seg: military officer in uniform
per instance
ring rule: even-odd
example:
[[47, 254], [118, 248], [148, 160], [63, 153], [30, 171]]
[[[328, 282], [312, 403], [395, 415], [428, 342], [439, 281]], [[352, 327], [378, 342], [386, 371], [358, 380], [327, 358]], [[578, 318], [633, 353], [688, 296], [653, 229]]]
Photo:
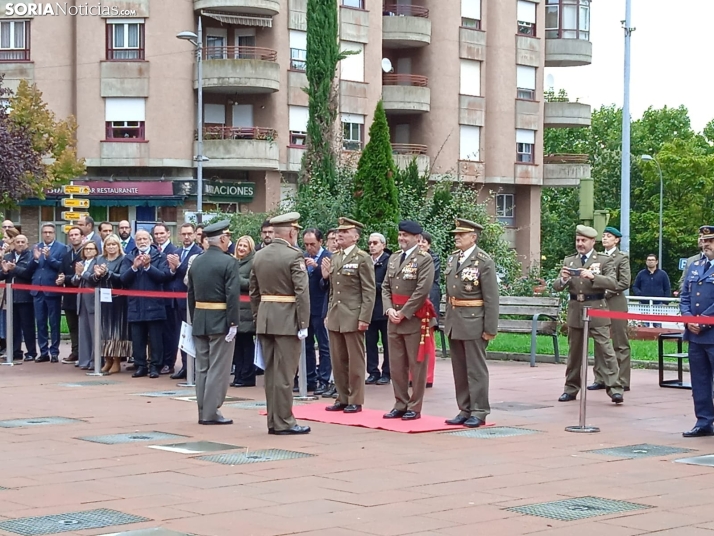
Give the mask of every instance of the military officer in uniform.
[[597, 233], [595, 229], [579, 224], [576, 229], [576, 247], [577, 253], [564, 259], [560, 275], [553, 285], [555, 291], [568, 290], [570, 294], [567, 316], [569, 351], [564, 392], [557, 400], [564, 402], [575, 400], [581, 387], [581, 372], [583, 337], [592, 336], [595, 346], [595, 352], [601, 354], [603, 366], [601, 370], [603, 382], [612, 401], [617, 404], [624, 402], [617, 361], [610, 338], [610, 320], [606, 318], [591, 318], [589, 334], [584, 334], [582, 314], [585, 307], [601, 309], [607, 309], [605, 294], [606, 290], [615, 291], [617, 287], [615, 268], [612, 258], [604, 254], [598, 254], [594, 249]]
[[[692, 264], [697, 261], [701, 261], [705, 259], [705, 256], [703, 252], [703, 241], [700, 234], [698, 242], [699, 253], [696, 254], [688, 258], [685, 263], [685, 267], [678, 283], [679, 292], [681, 293], [683, 289], [684, 284], [686, 276], [687, 275]], [[675, 292], [675, 296], [677, 295]]]
[[292, 386], [294, 377], [299, 365], [302, 341], [307, 337], [310, 315], [309, 283], [303, 252], [296, 246], [300, 228], [298, 221], [301, 215], [295, 211], [272, 218], [268, 222], [274, 231], [273, 239], [255, 254], [249, 288], [252, 309], [256, 324], [256, 332], [265, 363], [265, 385], [267, 408], [268, 433], [278, 435], [306, 434], [310, 432], [310, 427], [298, 425], [292, 412], [293, 396]]
[[477, 246], [478, 237], [483, 228], [480, 224], [464, 219], [457, 219], [453, 232], [456, 249], [449, 257], [445, 271], [446, 292], [445, 332], [449, 339], [449, 343], [457, 403], [460, 411], [455, 418], [444, 421], [450, 425], [462, 425], [472, 428], [483, 426], [490, 411], [489, 396], [489, 374], [486, 362], [486, 349], [488, 342], [496, 337], [498, 330], [499, 306], [499, 291], [495, 264], [489, 255]]
[[344, 217], [339, 219], [337, 242], [340, 250], [329, 259], [325, 259], [322, 264], [323, 276], [329, 275], [330, 289], [326, 321], [328, 331], [334, 378], [338, 396], [334, 405], [326, 407], [326, 411], [342, 411], [346, 413], [356, 413], [361, 411], [364, 400], [365, 378], [365, 343], [364, 336], [371, 320], [376, 294], [375, 273], [370, 255], [356, 246], [364, 224]]
[[196, 391], [199, 414], [199, 424], [210, 425], [232, 424], [232, 420], [224, 418], [219, 410], [224, 401], [230, 380], [230, 372], [239, 316], [239, 283], [237, 261], [231, 256], [225, 255], [230, 239], [224, 232], [228, 227], [230, 222], [226, 220], [206, 226], [204, 230], [204, 237], [208, 237], [209, 248], [201, 255], [196, 257], [188, 274], [188, 302], [196, 352]]
[[[618, 246], [622, 235], [619, 230], [613, 227], [606, 227], [602, 235], [602, 244], [606, 255], [612, 258], [615, 266], [616, 290], [605, 290], [606, 301], [609, 311], [628, 312], [628, 306], [627, 299], [624, 293], [631, 285], [631, 272], [629, 258], [626, 254], [619, 250]], [[631, 352], [628, 334], [628, 320], [616, 319], [611, 319], [610, 334], [614, 351], [616, 355], [619, 369], [619, 382], [625, 391], [630, 391], [631, 363]], [[602, 355], [596, 350], [594, 357], [594, 383], [587, 387], [590, 390], [606, 389], [602, 372], [603, 364]]]
[[[683, 433], [684, 437], [714, 436], [714, 404], [712, 396], [714, 369], [714, 324], [687, 323], [685, 326], [684, 339], [689, 342], [689, 353], [690, 373], [695, 415], [697, 419], [695, 426], [689, 431]], [[680, 302], [680, 309], [682, 316], [714, 317], [714, 226], [701, 226], [700, 237], [704, 259], [693, 261], [685, 276]]]
[[[382, 285], [383, 307], [388, 320], [388, 346], [390, 358], [390, 371], [395, 397], [394, 408], [383, 417], [389, 419], [415, 420], [420, 418], [426, 382], [429, 353], [434, 351], [432, 327], [436, 316], [433, 305], [429, 300], [429, 295], [434, 279], [434, 264], [431, 255], [421, 249], [419, 245], [423, 228], [415, 221], [401, 221], [399, 225], [398, 240], [401, 250], [392, 254], [388, 262], [387, 273]], [[409, 395], [409, 381], [412, 377], [412, 393]]]

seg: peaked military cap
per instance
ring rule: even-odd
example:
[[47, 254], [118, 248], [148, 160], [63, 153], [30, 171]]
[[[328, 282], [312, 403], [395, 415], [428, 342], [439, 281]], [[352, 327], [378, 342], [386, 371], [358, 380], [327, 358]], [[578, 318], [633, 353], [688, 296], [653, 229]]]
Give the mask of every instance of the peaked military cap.
[[423, 230], [422, 226], [418, 223], [414, 221], [408, 220], [404, 220], [399, 223], [398, 230], [404, 232], [414, 235], [418, 235], [422, 234]]
[[698, 237], [701, 239], [709, 239], [714, 238], [714, 226], [701, 226], [699, 229], [700, 236]]
[[221, 221], [207, 225], [203, 230], [203, 236], [208, 237], [214, 237], [219, 236], [225, 233], [228, 229], [230, 224], [230, 220], [221, 220]]
[[608, 233], [618, 238], [622, 238], [622, 234], [618, 229], [609, 226], [604, 229], [603, 233]]
[[455, 234], [462, 233], [479, 232], [484, 230], [483, 226], [477, 223], [461, 218], [457, 218], [455, 221], [455, 229], [450, 232]]
[[583, 225], [578, 225], [576, 228], [576, 235], [583, 236], [587, 238], [593, 239], [597, 238], [598, 233], [597, 230], [591, 227]]
[[345, 217], [340, 217], [338, 220], [338, 224], [337, 230], [347, 230], [355, 228], [360, 229], [364, 228], [363, 224], [355, 220]]
[[271, 218], [269, 222], [271, 226], [276, 227], [292, 227], [298, 229], [303, 229], [298, 223], [301, 216], [298, 212], [290, 212], [285, 214], [279, 215]]

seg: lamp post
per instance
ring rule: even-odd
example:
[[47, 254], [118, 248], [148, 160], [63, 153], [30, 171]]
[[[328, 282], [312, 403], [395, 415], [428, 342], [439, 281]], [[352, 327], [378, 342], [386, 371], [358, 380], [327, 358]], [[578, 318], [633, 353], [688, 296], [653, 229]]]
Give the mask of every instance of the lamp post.
[[658, 246], [659, 260], [659, 266], [663, 267], [662, 253], [663, 235], [663, 176], [661, 167], [656, 158], [650, 155], [642, 155], [640, 160], [647, 162], [651, 161], [655, 163], [658, 169], [660, 182], [659, 212], [659, 242]]
[[202, 25], [201, 18], [199, 15], [198, 22], [198, 34], [188, 31], [179, 32], [176, 37], [180, 39], [189, 41], [196, 47], [197, 61], [197, 91], [198, 95], [197, 126], [197, 153], [196, 157], [197, 165], [197, 223], [202, 223], [203, 193], [203, 164], [204, 160], [203, 151], [203, 72], [202, 60], [203, 52]]

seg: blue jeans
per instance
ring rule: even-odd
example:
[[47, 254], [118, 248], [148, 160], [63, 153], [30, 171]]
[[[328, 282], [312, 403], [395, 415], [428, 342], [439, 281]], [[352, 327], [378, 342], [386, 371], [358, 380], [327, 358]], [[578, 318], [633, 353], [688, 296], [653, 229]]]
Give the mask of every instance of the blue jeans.
[[[37, 342], [39, 347], [40, 355], [59, 356], [60, 334], [61, 302], [61, 297], [48, 297], [41, 293], [34, 297], [34, 310], [37, 327]], [[49, 325], [49, 334], [48, 331], [48, 323]]]
[[714, 423], [714, 401], [712, 396], [714, 365], [714, 344], [700, 344], [689, 341], [689, 354], [690, 372], [695, 414], [697, 421], [695, 426], [700, 427], [711, 428]]
[[[329, 383], [332, 370], [328, 338], [327, 331], [324, 324], [324, 317], [317, 315], [311, 315], [308, 331], [308, 335], [305, 341], [306, 355], [307, 383], [312, 386], [318, 382], [318, 381], [325, 384]], [[320, 356], [318, 368], [315, 351], [315, 340], [317, 340], [319, 357]]]

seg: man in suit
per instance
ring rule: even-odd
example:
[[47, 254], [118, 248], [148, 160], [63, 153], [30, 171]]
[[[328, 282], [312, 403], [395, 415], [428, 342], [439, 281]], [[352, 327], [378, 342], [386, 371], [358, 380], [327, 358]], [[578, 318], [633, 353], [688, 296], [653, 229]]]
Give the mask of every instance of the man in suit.
[[337, 242], [341, 249], [330, 259], [324, 259], [321, 266], [324, 278], [329, 276], [330, 286], [327, 315], [327, 324], [334, 376], [338, 396], [335, 404], [326, 408], [327, 411], [342, 411], [346, 413], [356, 413], [361, 411], [364, 400], [365, 370], [364, 332], [368, 329], [374, 306], [376, 285], [373, 264], [369, 255], [356, 246], [363, 224], [354, 220], [342, 217], [339, 221]]
[[[26, 351], [24, 361], [34, 361], [37, 356], [36, 347], [34, 310], [33, 301], [30, 291], [26, 290], [14, 290], [13, 295], [13, 360], [22, 360], [22, 342], [24, 338]], [[14, 251], [6, 254], [1, 264], [0, 280], [10, 283], [29, 285], [32, 283], [32, 276], [36, 266], [33, 260], [33, 255], [29, 248], [27, 237], [23, 235], [17, 235], [14, 240]]]
[[[202, 249], [195, 244], [195, 229], [192, 223], [186, 223], [181, 226], [180, 231], [182, 246], [176, 253], [167, 256], [170, 273], [170, 277], [165, 289], [170, 292], [187, 292], [188, 288], [184, 282], [190, 258], [201, 253]], [[168, 360], [163, 364], [171, 369], [175, 366], [176, 355], [178, 351], [181, 327], [182, 323], [187, 321], [187, 300], [180, 298], [170, 298], [171, 307], [167, 307], [167, 313], [170, 309], [177, 313], [174, 320], [176, 324], [173, 331], [174, 338], [169, 342], [171, 346], [166, 353]], [[182, 350], [181, 355], [182, 365], [179, 371], [171, 375], [171, 379], [186, 379], [186, 373], [187, 355]], [[167, 314], [167, 322], [171, 321]]]
[[555, 280], [553, 286], [556, 291], [568, 290], [570, 294], [567, 312], [567, 319], [569, 351], [564, 392], [558, 400], [564, 402], [575, 400], [581, 388], [581, 367], [584, 338], [593, 337], [596, 352], [602, 356], [602, 380], [612, 401], [617, 404], [623, 403], [623, 388], [620, 382], [618, 362], [610, 338], [610, 318], [591, 318], [589, 333], [584, 333], [582, 314], [585, 307], [601, 309], [608, 309], [604, 294], [608, 290], [613, 291], [617, 289], [615, 266], [612, 258], [604, 254], [598, 254], [594, 249], [597, 233], [595, 229], [579, 224], [576, 229], [576, 239], [575, 244], [577, 253], [564, 259], [559, 278]]
[[[100, 237], [103, 243], [105, 239], [113, 233], [113, 225], [109, 222], [105, 221], [100, 223], [98, 227]], [[99, 254], [101, 255], [103, 250], [100, 250]]]
[[[714, 435], [714, 403], [712, 399], [714, 368], [714, 325], [688, 322], [685, 326], [684, 339], [689, 342], [688, 353], [695, 416], [697, 420], [695, 426], [682, 435], [687, 438]], [[714, 317], [714, 226], [701, 226], [700, 231], [700, 239], [703, 248], [704, 260], [694, 260], [686, 274], [681, 295], [680, 308], [682, 316]]]
[[296, 246], [299, 233], [299, 213], [293, 212], [272, 218], [269, 222], [274, 231], [274, 238], [254, 256], [249, 289], [252, 311], [255, 319], [258, 342], [265, 362], [265, 381], [268, 433], [278, 435], [306, 434], [310, 432], [310, 427], [298, 425], [292, 413], [293, 396], [291, 387], [299, 362], [303, 341], [307, 337], [310, 320], [310, 300], [307, 270], [302, 251]]
[[94, 242], [97, 247], [99, 253], [103, 252], [103, 243], [101, 238], [97, 232], [95, 232], [95, 222], [93, 218], [88, 216], [82, 218], [77, 221], [77, 226], [82, 229], [83, 235], [83, 239], [85, 243], [90, 240]]
[[[166, 308], [166, 320], [163, 331], [163, 361], [159, 372], [161, 375], [172, 374], [176, 371], [174, 369], [178, 347], [178, 340], [180, 333], [180, 314], [176, 300], [172, 299], [162, 300]], [[174, 269], [174, 274], [169, 275], [165, 285], [167, 288], [174, 279], [175, 271], [180, 262], [178, 254], [179, 248], [171, 243], [169, 229], [164, 223], [159, 223], [154, 226], [153, 231], [154, 242], [159, 252], [165, 256], [170, 269]], [[180, 284], [183, 286], [182, 278]]]
[[[382, 286], [383, 305], [388, 321], [388, 342], [390, 353], [390, 369], [395, 398], [394, 408], [384, 415], [385, 419], [415, 420], [420, 418], [426, 381], [429, 353], [434, 351], [432, 328], [436, 321], [433, 307], [428, 298], [434, 278], [434, 267], [432, 257], [418, 246], [424, 229], [416, 222], [407, 220], [399, 223], [398, 240], [401, 250], [390, 256], [386, 276]], [[410, 396], [409, 389], [410, 376], [412, 380], [412, 391]]]
[[[196, 257], [188, 274], [188, 307], [191, 315], [196, 352], [196, 391], [200, 425], [229, 425], [234, 421], [224, 418], [219, 409], [224, 402], [230, 380], [230, 371], [239, 319], [239, 302], [240, 286], [236, 258], [225, 254], [230, 240], [225, 232], [230, 223], [227, 219], [204, 227], [204, 236], [208, 237], [209, 248], [205, 253]], [[190, 229], [193, 236], [193, 225]]]
[[[75, 264], [82, 261], [82, 257], [83, 237], [82, 230], [76, 226], [71, 228], [67, 234], [68, 240], [68, 247], [63, 256], [61, 269], [56, 280], [57, 286], [71, 286], [70, 281], [75, 274]], [[73, 364], [78, 367], [79, 353], [79, 323], [77, 307], [77, 296], [74, 294], [62, 294], [62, 308], [65, 312], [65, 317], [67, 322], [71, 343], [71, 352], [69, 356], [62, 359], [62, 364]]]
[[[61, 312], [61, 296], [57, 293], [36, 290], [32, 290], [37, 329], [37, 340], [39, 348], [39, 355], [35, 362], [46, 362], [59, 363], [59, 355]], [[32, 278], [32, 284], [40, 286], [54, 286], [61, 268], [63, 255], [67, 247], [55, 240], [56, 230], [54, 223], [46, 223], [41, 227], [42, 242], [34, 246], [32, 252], [35, 265]]]
[[[615, 290], [607, 290], [605, 293], [608, 310], [622, 312], [628, 312], [628, 306], [627, 299], [624, 293], [631, 285], [631, 272], [629, 258], [626, 254], [619, 250], [618, 246], [622, 235], [615, 227], [606, 227], [602, 235], [602, 244], [606, 255], [612, 258], [615, 266], [615, 276], [617, 285]], [[611, 319], [610, 334], [614, 350], [617, 358], [619, 373], [619, 383], [627, 393], [630, 389], [631, 365], [631, 352], [628, 334], [628, 320]], [[605, 388], [602, 371], [603, 367], [603, 361], [602, 356], [599, 352], [595, 352], [593, 369], [594, 375], [594, 383], [588, 386], [588, 390], [597, 390]]]
[[[306, 375], [308, 390], [313, 390], [315, 395], [323, 394], [328, 388], [332, 371], [328, 336], [324, 321], [324, 303], [327, 298], [328, 293], [323, 284], [323, 275], [320, 267], [323, 259], [331, 258], [332, 254], [323, 247], [323, 234], [318, 228], [310, 228], [303, 232], [303, 243], [305, 250], [305, 261], [309, 282], [310, 304], [310, 324], [308, 330], [308, 335], [305, 341], [306, 357]], [[318, 346], [319, 360], [319, 369], [316, 362], [315, 345], [316, 341]]]
[[123, 250], [125, 254], [133, 251], [135, 247], [135, 242], [131, 235], [131, 226], [128, 220], [123, 220], [119, 222], [118, 228], [118, 232]]
[[257, 244], [255, 248], [256, 252], [271, 243], [274, 236], [274, 229], [270, 222], [269, 218], [262, 223], [260, 231], [261, 237], [261, 243]]
[[445, 422], [450, 425], [462, 425], [472, 428], [483, 426], [490, 411], [489, 394], [489, 374], [486, 362], [486, 349], [489, 341], [496, 337], [498, 330], [499, 306], [499, 292], [495, 264], [489, 255], [476, 245], [483, 226], [475, 222], [459, 218], [453, 231], [456, 250], [449, 256], [445, 270], [447, 297], [444, 324], [449, 343], [457, 403], [460, 411], [456, 417]]
[[[382, 286], [386, 276], [390, 253], [385, 251], [386, 239], [381, 233], [372, 233], [369, 237], [368, 242], [369, 252], [375, 269], [375, 303], [370, 324], [365, 335], [365, 341], [367, 358], [367, 370], [368, 376], [364, 384], [387, 385], [391, 380], [390, 370], [388, 336], [388, 320], [384, 313], [382, 294]], [[378, 343], [381, 334], [383, 350], [383, 359], [381, 372], [379, 366], [379, 360]]]

